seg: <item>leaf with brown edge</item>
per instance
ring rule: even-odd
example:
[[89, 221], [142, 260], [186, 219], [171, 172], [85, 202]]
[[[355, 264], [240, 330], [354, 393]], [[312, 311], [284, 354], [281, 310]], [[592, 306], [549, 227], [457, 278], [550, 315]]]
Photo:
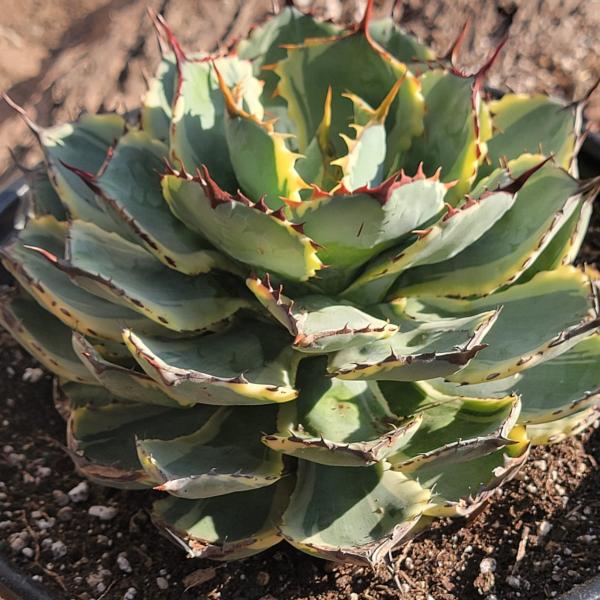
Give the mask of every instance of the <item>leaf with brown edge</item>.
[[0, 323], [19, 343], [26, 350], [46, 368], [64, 380], [95, 385], [95, 380], [80, 361], [71, 346], [71, 330], [60, 321], [42, 308], [36, 301], [24, 294], [19, 294], [14, 290], [0, 293]]
[[165, 175], [162, 180], [163, 193], [174, 214], [190, 228], [200, 233], [227, 256], [255, 268], [260, 268], [296, 281], [305, 281], [315, 275], [322, 266], [313, 241], [303, 232], [302, 227], [288, 220], [282, 211], [272, 211], [262, 202], [254, 203], [240, 193], [232, 195], [221, 189], [211, 177], [206, 169], [196, 177], [190, 178], [179, 175]]
[[131, 402], [112, 395], [106, 389], [71, 383], [62, 386], [62, 393], [70, 406], [67, 428], [67, 443], [70, 455], [79, 471], [93, 481], [106, 485], [123, 488], [134, 489], [153, 486], [157, 483], [145, 473], [138, 459], [136, 447], [136, 438], [151, 436], [169, 439], [195, 430], [208, 420], [214, 409], [206, 406], [199, 406], [186, 410]]
[[188, 406], [199, 402], [220, 405], [255, 405], [290, 402], [296, 398], [297, 392], [294, 387], [295, 371], [299, 357], [289, 346], [289, 339], [285, 333], [266, 324], [247, 323], [233, 325], [229, 330], [200, 337], [171, 341], [141, 335], [126, 329], [123, 334], [125, 342], [132, 355], [148, 376], [152, 378], [163, 392], [181, 404]]
[[297, 401], [281, 408], [279, 420], [279, 432], [263, 435], [262, 442], [274, 450], [302, 459], [333, 466], [369, 466], [386, 458], [408, 443], [421, 424], [420, 414], [407, 419], [400, 418], [390, 409], [375, 382], [345, 381], [326, 376], [326, 358], [301, 361], [297, 383], [300, 393]]
[[[239, 492], [213, 498], [198, 500], [187, 500], [171, 496], [157, 501], [153, 505], [152, 520], [172, 541], [185, 550], [188, 556], [195, 558], [208, 558], [214, 560], [232, 560], [244, 558], [260, 552], [280, 542], [282, 538], [278, 530], [282, 514], [288, 503], [293, 478], [289, 477], [279, 481], [273, 485], [244, 492]], [[244, 518], [240, 519], [239, 508], [241, 502], [245, 508]]]

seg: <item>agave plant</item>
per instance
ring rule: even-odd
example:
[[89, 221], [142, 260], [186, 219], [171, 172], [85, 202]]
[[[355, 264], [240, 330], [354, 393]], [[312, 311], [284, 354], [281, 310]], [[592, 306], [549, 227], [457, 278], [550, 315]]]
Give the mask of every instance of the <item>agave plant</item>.
[[86, 115], [74, 123], [42, 129], [24, 115], [43, 148], [45, 162], [33, 180], [34, 205], [27, 226], [2, 249], [2, 260], [19, 284], [2, 298], [1, 322], [32, 355], [56, 375], [55, 403], [68, 422], [68, 447], [78, 470], [95, 482], [125, 488], [153, 488], [162, 492], [154, 507], [154, 522], [191, 555], [226, 560], [249, 556], [285, 540], [301, 550], [327, 559], [374, 564], [439, 516], [469, 515], [524, 464], [531, 445], [553, 442], [580, 431], [597, 418], [600, 398], [600, 326], [596, 271], [571, 266], [585, 232], [597, 183], [576, 180], [580, 106], [564, 106], [543, 95], [510, 94], [492, 101], [482, 87], [499, 47], [476, 73], [463, 73], [453, 62], [461, 40], [442, 60], [388, 19], [372, 21], [370, 1], [362, 22], [346, 30], [287, 6], [228, 52], [215, 55], [185, 53], [161, 17], [153, 15], [163, 50], [162, 63], [142, 102], [139, 122], [132, 125], [116, 114]]

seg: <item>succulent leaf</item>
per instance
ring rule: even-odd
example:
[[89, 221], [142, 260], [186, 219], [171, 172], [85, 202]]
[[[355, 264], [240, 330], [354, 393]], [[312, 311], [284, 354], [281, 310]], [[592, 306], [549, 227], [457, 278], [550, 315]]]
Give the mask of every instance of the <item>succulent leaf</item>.
[[[464, 297], [487, 294], [513, 283], [525, 271], [550, 243], [553, 237], [568, 220], [578, 206], [580, 186], [569, 174], [557, 167], [545, 165], [524, 184], [510, 210], [471, 245], [449, 260], [408, 270], [396, 282], [391, 293], [395, 296], [419, 294], [439, 294]], [[508, 164], [509, 172], [515, 177], [541, 161], [539, 156], [526, 155]], [[488, 183], [492, 185], [506, 172], [500, 170], [491, 175]], [[478, 184], [478, 189], [483, 190], [487, 184], [485, 180]]]
[[124, 400], [170, 407], [176, 407], [180, 405], [164, 393], [152, 378], [141, 372], [119, 363], [111, 362], [102, 355], [99, 349], [82, 335], [74, 332], [72, 342], [73, 348], [80, 360], [97, 382], [102, 385], [112, 394]]
[[337, 193], [305, 202], [297, 209], [298, 219], [302, 219], [304, 232], [322, 247], [318, 249], [318, 258], [329, 267], [323, 273], [324, 284], [331, 276], [336, 289], [345, 285], [360, 266], [383, 251], [394, 245], [418, 228], [425, 226], [442, 211], [446, 187], [435, 178], [425, 178], [420, 176], [413, 178], [399, 175], [374, 188], [365, 187], [359, 188], [352, 194], [341, 190]]
[[172, 113], [172, 104], [177, 82], [177, 64], [174, 54], [170, 52], [164, 52], [162, 58], [155, 75], [150, 81], [147, 90], [142, 99], [140, 117], [142, 130], [152, 138], [165, 142], [169, 142]]
[[302, 459], [333, 466], [368, 466], [384, 459], [409, 441], [421, 424], [421, 416], [404, 419], [399, 418], [390, 410], [375, 383], [358, 381], [346, 381], [325, 376], [326, 359], [322, 358], [302, 362], [298, 377], [298, 386], [301, 391], [296, 402], [283, 408], [280, 420], [280, 429], [285, 429], [285, 433], [264, 435], [263, 442], [272, 449]]
[[457, 181], [456, 185], [449, 191], [446, 200], [453, 205], [468, 191], [475, 177], [484, 150], [480, 144], [479, 119], [479, 105], [481, 101], [476, 76], [468, 77], [441, 70], [429, 70], [420, 77], [425, 104], [428, 109], [425, 115], [423, 134], [415, 139], [405, 156], [399, 153], [391, 153], [388, 163], [391, 169], [403, 168], [409, 173], [415, 172], [419, 164], [423, 163], [424, 172], [431, 173], [441, 166], [443, 182]]
[[305, 14], [292, 6], [286, 6], [280, 12], [252, 30], [247, 39], [241, 40], [237, 47], [237, 53], [240, 58], [252, 61], [255, 75], [265, 82], [262, 99], [265, 105], [274, 104], [283, 104], [277, 102], [278, 98], [275, 94], [278, 79], [274, 72], [268, 67], [285, 58], [286, 54], [285, 46], [291, 44], [299, 44], [310, 38], [320, 38], [337, 33], [338, 28], [331, 23], [318, 21], [309, 14]]
[[388, 289], [403, 271], [409, 268], [444, 262], [466, 249], [470, 252], [471, 246], [493, 226], [513, 206], [517, 194], [501, 191], [487, 193], [476, 199], [468, 199], [455, 209], [449, 207], [445, 215], [427, 229], [412, 236], [409, 241], [399, 248], [383, 253], [368, 265], [367, 269], [343, 292], [344, 297], [361, 302], [372, 302], [382, 300]]
[[524, 153], [553, 155], [557, 164], [567, 170], [571, 164], [577, 135], [575, 110], [564, 106], [544, 95], [506, 94], [500, 100], [489, 102], [489, 108], [492, 115], [494, 133], [487, 144], [488, 152], [487, 165], [482, 168], [482, 175], [487, 174], [501, 165], [503, 161], [516, 159]]
[[120, 116], [112, 114], [105, 115], [84, 115], [77, 123], [61, 125], [46, 129], [39, 130], [39, 138], [44, 154], [50, 180], [58, 195], [65, 206], [71, 218], [77, 218], [93, 222], [109, 231], [120, 230], [119, 226], [105, 214], [93, 192], [82, 180], [73, 169], [94, 175], [100, 170], [110, 149], [125, 132], [125, 122]]
[[373, 40], [383, 47], [398, 60], [408, 64], [426, 62], [434, 60], [436, 57], [432, 50], [420, 42], [417, 38], [403, 30], [399, 25], [395, 23], [392, 17], [386, 17], [372, 21], [369, 25], [369, 34]]
[[503, 449], [490, 454], [469, 460], [455, 462], [450, 465], [431, 462], [425, 464], [411, 475], [423, 488], [432, 490], [431, 506], [423, 512], [427, 515], [440, 517], [457, 516], [467, 517], [476, 510], [505, 482], [512, 479], [527, 459], [529, 446], [525, 445], [524, 449], [514, 455]]
[[167, 147], [143, 132], [130, 132], [120, 139], [102, 175], [94, 180], [90, 185], [97, 187], [99, 196], [107, 212], [130, 229], [131, 236], [167, 266], [189, 275], [204, 273], [214, 268], [235, 271], [235, 267], [198, 234], [191, 231], [173, 215], [161, 193], [160, 176], [168, 151]]
[[50, 314], [40, 306], [30, 297], [9, 292], [3, 292], [0, 296], [0, 324], [33, 356], [47, 369], [64, 380], [94, 385], [96, 383], [73, 351], [71, 344], [71, 329]]
[[[1, 249], [2, 263], [21, 285], [48, 311], [57, 317], [66, 325], [83, 334], [121, 342], [121, 329], [125, 326], [135, 326], [138, 330], [150, 333], [166, 334], [167, 330], [126, 307], [108, 301], [86, 291], [73, 283], [66, 273], [57, 267], [60, 260], [64, 255], [66, 224], [60, 223], [50, 216], [45, 216], [30, 221], [18, 236]], [[38, 250], [43, 250], [48, 258], [44, 257]], [[38, 252], [29, 249], [36, 248]]]
[[159, 482], [155, 489], [166, 491], [175, 496], [188, 499], [209, 498], [271, 485], [281, 478], [284, 472], [284, 463], [281, 454], [272, 451], [264, 446], [256, 435], [256, 431], [272, 430], [276, 426], [277, 412], [274, 407], [222, 407], [216, 410], [200, 428], [193, 433], [168, 440], [154, 439], [150, 436], [138, 436], [137, 447], [139, 460], [151, 479]]
[[185, 411], [147, 404], [125, 402], [113, 396], [107, 391], [99, 388], [70, 383], [63, 386], [62, 392], [73, 406], [70, 412], [67, 428], [67, 441], [71, 456], [80, 472], [98, 483], [124, 488], [150, 487], [157, 483], [145, 473], [138, 458], [135, 439], [148, 437], [170, 439], [196, 430], [209, 420], [214, 411], [211, 407], [200, 405]]
[[434, 463], [437, 467], [486, 455], [496, 450], [514, 444], [509, 435], [520, 415], [521, 403], [517, 396], [508, 394], [496, 398], [486, 397], [469, 397], [465, 394], [448, 395], [425, 385], [384, 381], [380, 383], [380, 388], [391, 410], [397, 415], [408, 418], [414, 415], [421, 415], [421, 425], [409, 441], [388, 459], [396, 469], [408, 474], [417, 471], [429, 463]]
[[298, 360], [288, 344], [287, 336], [278, 330], [267, 325], [248, 324], [243, 326], [234, 325], [230, 330], [201, 337], [179, 340], [163, 340], [140, 335], [130, 330], [124, 332], [124, 341], [133, 356], [142, 368], [157, 384], [163, 392], [184, 406], [199, 402], [220, 405], [255, 405], [287, 402], [297, 398], [297, 392], [294, 388], [295, 369]]
[[[356, 94], [372, 106], [379, 106], [387, 93], [400, 78], [405, 77], [391, 114], [403, 116], [403, 127], [398, 129], [396, 139], [398, 146], [409, 146], [413, 137], [422, 132], [424, 107], [417, 80], [408, 70], [405, 64], [396, 59], [370, 38], [362, 28], [356, 31], [319, 39], [306, 40], [304, 44], [287, 46], [287, 57], [278, 63], [275, 72], [280, 78], [277, 91], [287, 101], [289, 114], [296, 125], [299, 149], [302, 153], [316, 132], [323, 114], [323, 102], [330, 86], [333, 92], [332, 113], [332, 130], [351, 135], [347, 123], [353, 112], [351, 100], [341, 95], [347, 91]], [[343, 143], [340, 139], [336, 145], [338, 156], [344, 153]], [[348, 71], [347, 64], [353, 64], [353, 69]], [[357, 71], [361, 77], [354, 76]]]
[[[140, 247], [125, 240], [114, 234], [110, 234], [91, 224], [81, 221], [74, 221], [70, 226], [67, 241], [67, 260], [61, 263], [64, 271], [80, 286], [98, 296], [128, 307], [171, 330], [181, 332], [189, 332], [205, 330], [229, 318], [241, 308], [248, 305], [247, 301], [230, 293], [224, 285], [210, 274], [199, 275], [193, 278], [172, 270], [162, 264]], [[155, 281], [161, 281], [160, 288], [155, 285]]]
[[[297, 482], [288, 507], [282, 517], [281, 533], [288, 542], [307, 553], [327, 559], [365, 565], [380, 563], [384, 556], [407, 536], [429, 504], [430, 493], [415, 481], [400, 473], [385, 469], [382, 462], [370, 467], [352, 469], [351, 476], [346, 468], [327, 466], [308, 461], [299, 461]], [[338, 492], [342, 489], [346, 490], [344, 496]]]
[[328, 368], [329, 372], [342, 379], [413, 381], [438, 377], [446, 377], [463, 369], [486, 346], [481, 343], [494, 324], [498, 316], [497, 311], [492, 310], [457, 318], [444, 318], [427, 320], [428, 316], [423, 313], [414, 318], [411, 314], [402, 315], [394, 306], [379, 308], [384, 315], [393, 318], [395, 324], [399, 326], [400, 331], [387, 339], [380, 340], [358, 347], [346, 347], [330, 357]]
[[57, 221], [63, 221], [67, 219], [67, 212], [53, 186], [46, 170], [42, 167], [34, 170], [28, 173], [26, 178], [29, 185], [32, 203], [32, 210], [36, 217], [47, 215], [53, 216]]
[[443, 394], [455, 396], [495, 397], [511, 393], [518, 394], [521, 400], [522, 408], [519, 418], [519, 423], [525, 424], [550, 422], [597, 405], [600, 401], [600, 335], [592, 334], [565, 352], [547, 361], [505, 378], [477, 384], [464, 385], [436, 380], [429, 382], [420, 382], [419, 386], [427, 391], [432, 389]]
[[599, 419], [599, 411], [597, 406], [571, 414], [558, 420], [541, 423], [535, 423], [527, 425], [527, 435], [533, 445], [556, 443], [560, 442], [567, 438], [579, 434]]
[[[264, 200], [269, 208], [276, 210], [284, 206], [283, 197], [292, 202], [300, 202], [300, 191], [309, 188], [295, 168], [295, 164], [300, 155], [289, 150], [286, 144], [288, 135], [275, 131], [273, 123], [262, 122], [259, 117], [239, 107], [230, 88], [217, 69], [220, 89], [226, 106], [225, 131], [232, 166], [237, 179], [250, 198], [255, 201]], [[260, 171], [254, 167], [257, 161], [261, 166]]]
[[228, 86], [236, 86], [240, 94], [240, 101], [247, 110], [262, 118], [262, 106], [259, 99], [261, 91], [260, 83], [253, 77], [251, 64], [234, 57], [220, 58], [213, 61], [208, 57], [192, 60], [178, 54], [177, 58], [178, 66], [177, 82], [173, 104], [173, 114], [170, 139], [170, 154], [173, 164], [181, 164], [190, 174], [205, 164], [216, 181], [225, 189], [234, 192], [238, 186], [230, 157], [226, 137], [225, 115], [227, 110], [224, 98], [219, 88], [218, 72]]
[[[282, 539], [277, 527], [288, 502], [291, 482], [289, 478], [281, 480], [270, 486], [200, 500], [188, 500], [175, 497], [169, 497], [156, 501], [153, 506], [152, 518], [156, 525], [185, 550], [191, 558], [209, 558], [215, 560], [234, 560], [248, 557], [258, 553], [278, 543]], [[240, 520], [240, 502], [244, 507], [244, 518]]]
[[405, 299], [403, 309], [406, 315], [416, 319], [429, 318], [462, 318], [488, 310], [501, 309], [494, 326], [487, 334], [485, 340], [487, 345], [461, 372], [447, 376], [451, 381], [468, 384], [500, 379], [529, 368], [564, 352], [598, 328], [600, 321], [589, 294], [594, 292], [594, 287], [588, 275], [571, 266], [538, 274], [528, 282], [482, 298], [468, 300], [428, 296]]
[[243, 196], [234, 197], [222, 191], [205, 171], [204, 176], [189, 179], [175, 175], [164, 176], [162, 180], [163, 193], [174, 214], [192, 229], [202, 234], [218, 249], [235, 260], [283, 275], [292, 280], [303, 281], [313, 276], [322, 267], [311, 239], [279, 213], [268, 210], [260, 203], [254, 204]]

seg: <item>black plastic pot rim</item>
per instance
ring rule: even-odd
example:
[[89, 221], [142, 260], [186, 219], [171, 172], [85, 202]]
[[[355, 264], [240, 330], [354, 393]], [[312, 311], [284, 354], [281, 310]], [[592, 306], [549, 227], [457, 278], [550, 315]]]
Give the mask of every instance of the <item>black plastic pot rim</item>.
[[[51, 596], [29, 577], [24, 575], [0, 556], [0, 600], [58, 600]], [[20, 179], [0, 192], [0, 243], [14, 231], [14, 223], [8, 222], [9, 218], [14, 218], [21, 200], [27, 193], [29, 188], [25, 180]], [[557, 600], [600, 600], [600, 574], [584, 583], [576, 586], [565, 594], [557, 598]], [[600, 172], [600, 135], [591, 134], [586, 139], [578, 156], [598, 165], [598, 169]]]

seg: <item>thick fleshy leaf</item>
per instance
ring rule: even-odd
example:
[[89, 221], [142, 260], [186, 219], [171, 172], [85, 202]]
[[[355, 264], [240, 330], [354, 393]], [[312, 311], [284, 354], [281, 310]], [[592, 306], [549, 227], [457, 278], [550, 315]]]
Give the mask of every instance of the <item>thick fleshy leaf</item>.
[[94, 193], [81, 179], [78, 175], [65, 165], [72, 167], [91, 174], [96, 174], [104, 162], [110, 147], [112, 147], [125, 131], [125, 122], [120, 116], [113, 114], [105, 115], [85, 115], [76, 123], [60, 125], [39, 131], [39, 138], [42, 145], [51, 182], [71, 217], [90, 221], [110, 231], [116, 230], [117, 226], [104, 212], [99, 205]]
[[0, 295], [0, 324], [33, 356], [45, 367], [63, 379], [82, 383], [95, 384], [96, 382], [74, 352], [71, 346], [71, 330], [44, 309], [32, 299], [23, 295], [19, 296], [13, 293], [5, 292]]
[[416, 37], [408, 33], [395, 23], [392, 17], [386, 17], [381, 19], [371, 22], [369, 26], [369, 33], [373, 40], [382, 46], [397, 59], [405, 63], [427, 62], [435, 59], [436, 57], [432, 50], [418, 41]]
[[[333, 93], [332, 118], [332, 130], [350, 135], [348, 124], [353, 112], [352, 102], [341, 93], [350, 92], [356, 94], [371, 106], [379, 106], [387, 93], [398, 80], [405, 77], [391, 112], [389, 128], [402, 119], [402, 127], [397, 129], [394, 138], [397, 146], [405, 148], [409, 146], [414, 136], [422, 133], [424, 105], [417, 80], [408, 70], [405, 64], [399, 61], [366, 35], [363, 26], [354, 32], [313, 40], [307, 40], [303, 45], [287, 46], [287, 58], [278, 63], [275, 72], [280, 78], [277, 91], [287, 101], [289, 114], [297, 128], [299, 149], [303, 152], [314, 135], [321, 120], [324, 100], [330, 86]], [[338, 157], [344, 153], [343, 142], [338, 140], [336, 145]], [[350, 63], [353, 67], [348, 69]]]
[[514, 477], [528, 457], [529, 444], [525, 442], [493, 453], [470, 460], [453, 462], [453, 464], [439, 464], [434, 461], [426, 464], [411, 474], [424, 488], [432, 490], [431, 506], [425, 510], [425, 514], [438, 517], [457, 516], [468, 516], [478, 508], [503, 484]]
[[382, 460], [406, 444], [419, 427], [421, 420], [419, 416], [407, 419], [399, 418], [392, 412], [374, 382], [346, 381], [326, 376], [326, 358], [303, 362], [300, 368], [297, 385], [301, 392], [296, 402], [282, 409], [280, 420], [280, 434], [263, 435], [263, 443], [274, 450], [302, 459], [333, 466], [367, 466]]
[[497, 398], [473, 398], [465, 396], [446, 395], [424, 385], [384, 381], [380, 383], [380, 388], [392, 412], [400, 417], [408, 418], [420, 414], [422, 421], [420, 427], [408, 442], [389, 458], [395, 469], [408, 473], [418, 470], [428, 463], [435, 463], [436, 467], [462, 460], [467, 460], [488, 454], [498, 449], [512, 444], [509, 434], [518, 421], [521, 405], [517, 395], [507, 395]]
[[282, 332], [268, 325], [255, 323], [244, 325], [233, 325], [228, 331], [190, 339], [169, 341], [139, 335], [132, 331], [125, 331], [124, 340], [131, 353], [148, 375], [153, 378], [165, 393], [184, 405], [199, 403], [223, 405], [254, 405], [287, 402], [296, 398], [298, 393], [294, 388], [295, 371], [298, 358], [289, 346], [289, 338]]
[[167, 147], [144, 132], [130, 132], [121, 138], [100, 177], [90, 181], [90, 185], [96, 189], [107, 212], [130, 229], [132, 238], [142, 243], [147, 250], [169, 267], [190, 275], [206, 272], [214, 268], [232, 270], [232, 264], [228, 261], [202, 237], [189, 229], [173, 215], [161, 192], [161, 172], [164, 168], [164, 161], [168, 151]]
[[[553, 237], [578, 207], [580, 184], [564, 171], [551, 165], [546, 165], [529, 179], [518, 193], [517, 200], [509, 211], [491, 228], [474, 243], [449, 260], [409, 270], [398, 279], [392, 291], [392, 296], [430, 294], [456, 296], [485, 295], [514, 282], [531, 264], [548, 245]], [[524, 171], [540, 163], [540, 156], [527, 155], [507, 165], [513, 176], [518, 176]], [[490, 177], [488, 184], [492, 185], [504, 175], [500, 169]], [[487, 182], [483, 181], [477, 187], [482, 190]]]
[[47, 215], [52, 216], [59, 221], [63, 221], [67, 219], [67, 212], [60, 199], [50, 180], [46, 169], [42, 167], [38, 167], [27, 175], [27, 183], [29, 184], [32, 202], [32, 210], [36, 217]]
[[456, 185], [448, 193], [447, 201], [454, 205], [468, 191], [475, 177], [482, 152], [480, 145], [480, 137], [478, 117], [479, 104], [481, 101], [475, 76], [468, 77], [441, 70], [429, 70], [420, 78], [426, 109], [423, 135], [415, 139], [406, 156], [390, 157], [390, 168], [395, 169], [402, 167], [409, 173], [414, 173], [422, 161], [425, 172], [432, 173], [441, 167], [442, 171], [442, 180], [447, 182], [456, 181]]
[[[85, 335], [117, 341], [121, 341], [121, 328], [128, 326], [147, 333], [168, 334], [168, 330], [127, 308], [98, 297], [75, 285], [70, 279], [67, 274], [58, 268], [58, 262], [64, 255], [66, 224], [60, 223], [50, 216], [44, 216], [30, 221], [14, 240], [0, 250], [3, 264], [17, 280], [44, 308], [57, 317], [67, 326]], [[31, 251], [30, 247], [44, 250], [52, 260], [45, 259], [39, 252]]]
[[[310, 183], [313, 190], [318, 188], [327, 192], [338, 186], [342, 175], [341, 168], [333, 162], [336, 156], [331, 137], [338, 134], [331, 129], [331, 121], [332, 115], [331, 111], [332, 97], [331, 87], [329, 88], [325, 101], [323, 116], [315, 135], [305, 150], [303, 155], [295, 164], [296, 169], [304, 181]], [[367, 123], [375, 112], [371, 109], [369, 117], [363, 125]], [[306, 199], [306, 190], [300, 194]]]
[[80, 334], [74, 333], [72, 341], [73, 348], [80, 360], [87, 368], [95, 381], [99, 382], [111, 393], [122, 399], [137, 402], [172, 407], [176, 407], [180, 404], [165, 394], [154, 380], [146, 374], [123, 365], [111, 362], [104, 358], [97, 347]]
[[482, 195], [478, 200], [472, 199], [466, 200], [456, 209], [449, 209], [442, 218], [430, 227], [414, 236], [404, 245], [397, 249], [390, 250], [376, 258], [367, 268], [343, 293], [345, 297], [358, 302], [370, 302], [381, 301], [389, 288], [403, 271], [411, 267], [439, 263], [447, 260], [463, 251], [469, 251], [469, 247], [496, 223], [514, 204], [516, 197], [514, 193], [498, 191]]
[[[291, 151], [286, 144], [287, 135], [276, 131], [272, 122], [265, 121], [239, 107], [232, 92], [218, 71], [221, 92], [226, 106], [225, 133], [231, 161], [235, 175], [245, 193], [256, 202], [262, 198], [271, 209], [278, 209], [284, 206], [283, 197], [294, 203], [301, 201], [300, 192], [308, 187], [295, 168], [295, 164], [300, 155]], [[260, 164], [261, 168], [257, 169], [255, 164]]]
[[202, 59], [191, 60], [186, 58], [177, 47], [177, 81], [173, 103], [173, 115], [170, 140], [170, 153], [173, 164], [182, 163], [188, 172], [194, 173], [196, 169], [204, 165], [208, 168], [216, 181], [225, 189], [234, 192], [238, 186], [229, 153], [225, 129], [225, 101], [219, 87], [216, 68], [228, 87], [237, 86], [241, 96], [240, 101], [244, 109], [261, 119], [263, 115], [259, 98], [262, 90], [259, 81], [252, 76], [252, 63], [233, 57], [218, 58], [214, 60]]
[[430, 382], [421, 382], [420, 386], [426, 390], [430, 387], [442, 393], [457, 396], [498, 397], [510, 393], [518, 394], [523, 405], [518, 422], [526, 424], [552, 421], [583, 410], [600, 402], [600, 336], [595, 334], [581, 341], [567, 351], [552, 359], [505, 378], [477, 384], [463, 385], [437, 380]]
[[193, 433], [166, 441], [148, 436], [138, 436], [137, 448], [140, 461], [152, 479], [160, 483], [155, 489], [166, 491], [175, 496], [189, 499], [214, 497], [271, 485], [284, 475], [284, 464], [281, 454], [274, 452], [261, 443], [259, 432], [272, 430], [277, 427], [277, 408], [268, 406], [260, 407], [223, 407], [216, 410], [209, 420]]
[[561, 442], [567, 438], [578, 434], [584, 431], [591, 425], [600, 419], [600, 410], [596, 405], [583, 411], [578, 412], [556, 420], [542, 423], [534, 423], [527, 425], [527, 435], [533, 445], [542, 445]]
[[[239, 492], [217, 497], [197, 500], [189, 500], [173, 497], [169, 497], [156, 501], [153, 506], [152, 518], [154, 523], [193, 558], [209, 558], [215, 560], [234, 560], [244, 558], [260, 552], [278, 543], [282, 539], [278, 529], [282, 514], [288, 503], [292, 479], [286, 478], [273, 485], [243, 492]], [[240, 506], [244, 509], [243, 518], [240, 518]]]
[[122, 401], [102, 388], [67, 383], [62, 390], [71, 405], [67, 431], [68, 447], [76, 466], [80, 472], [94, 481], [115, 487], [136, 488], [155, 485], [157, 481], [148, 476], [139, 463], [136, 446], [136, 438], [154, 437], [166, 440], [196, 431], [209, 420], [215, 409], [207, 406], [199, 406], [184, 410]]
[[393, 86], [378, 108], [373, 111], [371, 116], [366, 123], [353, 123], [352, 128], [355, 132], [355, 137], [351, 138], [344, 134], [341, 134], [347, 146], [347, 153], [330, 164], [339, 166], [342, 172], [341, 185], [343, 189], [351, 192], [360, 187], [374, 187], [380, 184], [385, 177], [384, 164], [386, 155], [387, 141], [385, 123], [391, 106], [397, 95], [403, 80], [399, 79]]
[[485, 346], [480, 343], [489, 333], [498, 315], [496, 311], [490, 310], [465, 317], [420, 320], [424, 315], [412, 318], [410, 314], [403, 315], [400, 306], [380, 306], [380, 312], [400, 328], [399, 332], [387, 339], [376, 341], [360, 347], [342, 349], [330, 358], [328, 371], [341, 379], [413, 381], [438, 377], [446, 377], [463, 369]]
[[302, 281], [312, 277], [322, 265], [311, 240], [279, 212], [272, 212], [261, 203], [254, 204], [242, 195], [232, 196], [219, 188], [206, 171], [203, 176], [191, 179], [174, 175], [166, 175], [162, 181], [163, 193], [174, 214], [192, 229], [204, 235], [215, 247], [236, 260], [275, 273], [281, 274], [290, 279]]
[[481, 173], [485, 175], [495, 168], [501, 167], [501, 160], [513, 160], [525, 153], [539, 153], [555, 157], [556, 163], [566, 169], [570, 167], [574, 152], [576, 137], [575, 122], [575, 111], [544, 95], [506, 94], [499, 100], [490, 102], [489, 106], [493, 119], [493, 135], [487, 144], [488, 149], [487, 166], [483, 165]]
[[326, 353], [363, 345], [370, 341], [388, 339], [398, 331], [398, 327], [386, 320], [379, 319], [347, 303], [323, 296], [307, 296], [297, 299], [294, 303], [292, 309], [292, 319], [296, 336], [294, 340], [293, 347], [302, 352], [315, 353]]
[[539, 272], [552, 270], [562, 265], [567, 265], [573, 263], [578, 255], [589, 225], [593, 210], [594, 200], [597, 194], [597, 190], [593, 189], [584, 194], [578, 205], [569, 218], [555, 235], [550, 242], [525, 271], [517, 278], [516, 283], [526, 282]]
[[229, 292], [222, 283], [224, 279], [218, 280], [209, 274], [190, 277], [166, 267], [140, 247], [117, 236], [104, 231], [90, 223], [75, 221], [70, 225], [67, 243], [67, 260], [62, 262], [62, 267], [77, 284], [95, 294], [132, 309], [169, 329], [180, 332], [205, 330], [229, 318], [241, 308], [247, 306], [248, 302], [234, 292]]
[[442, 211], [446, 187], [435, 178], [426, 179], [421, 175], [413, 179], [405, 176], [392, 178], [375, 188], [359, 188], [351, 195], [340, 191], [334, 195], [316, 197], [311, 201], [304, 202], [298, 209], [298, 220], [302, 220], [305, 233], [321, 246], [317, 255], [328, 267], [321, 275], [326, 283], [329, 277], [341, 280], [342, 285], [349, 283], [356, 269], [381, 252], [397, 244], [405, 236], [414, 230], [425, 225]]
[[292, 6], [286, 6], [275, 16], [271, 17], [263, 24], [253, 29], [250, 33], [248, 38], [240, 41], [237, 47], [237, 53], [240, 58], [252, 61], [255, 75], [265, 82], [263, 93], [263, 102], [266, 106], [270, 104], [278, 104], [277, 99], [274, 94], [278, 78], [272, 70], [263, 68], [271, 65], [286, 57], [285, 45], [302, 43], [309, 38], [316, 38], [331, 35], [337, 32], [337, 27], [331, 23], [317, 21], [313, 16], [301, 12]]
[[170, 132], [170, 126], [172, 115], [172, 105], [177, 76], [177, 69], [175, 56], [171, 53], [164, 53], [154, 78], [150, 80], [147, 90], [142, 99], [142, 105], [140, 111], [142, 129], [151, 137], [165, 142], [169, 142]]
[[288, 507], [283, 516], [281, 531], [285, 539], [298, 548], [310, 554], [331, 560], [370, 565], [378, 563], [404, 538], [408, 535], [422, 513], [429, 505], [430, 493], [415, 481], [400, 473], [385, 469], [382, 463], [369, 467], [351, 469], [321, 465], [308, 461], [299, 461], [297, 483]]
[[370, 341], [387, 338], [397, 332], [398, 327], [362, 311], [350, 303], [325, 296], [315, 295], [301, 297], [294, 301], [282, 294], [283, 288], [274, 289], [268, 276], [263, 280], [257, 277], [248, 278], [246, 282], [259, 301], [294, 337], [293, 348], [302, 352], [317, 354], [322, 354], [350, 347], [360, 346]]
[[452, 381], [466, 384], [483, 382], [503, 378], [563, 353], [599, 327], [600, 319], [595, 313], [589, 296], [595, 289], [587, 275], [574, 267], [562, 267], [554, 271], [540, 273], [528, 282], [485, 297], [473, 300], [465, 300], [428, 296], [405, 299], [402, 303], [405, 314], [416, 319], [449, 318], [461, 318], [501, 307], [500, 313], [494, 326], [484, 339], [489, 346], [484, 349], [461, 372], [447, 376]]

